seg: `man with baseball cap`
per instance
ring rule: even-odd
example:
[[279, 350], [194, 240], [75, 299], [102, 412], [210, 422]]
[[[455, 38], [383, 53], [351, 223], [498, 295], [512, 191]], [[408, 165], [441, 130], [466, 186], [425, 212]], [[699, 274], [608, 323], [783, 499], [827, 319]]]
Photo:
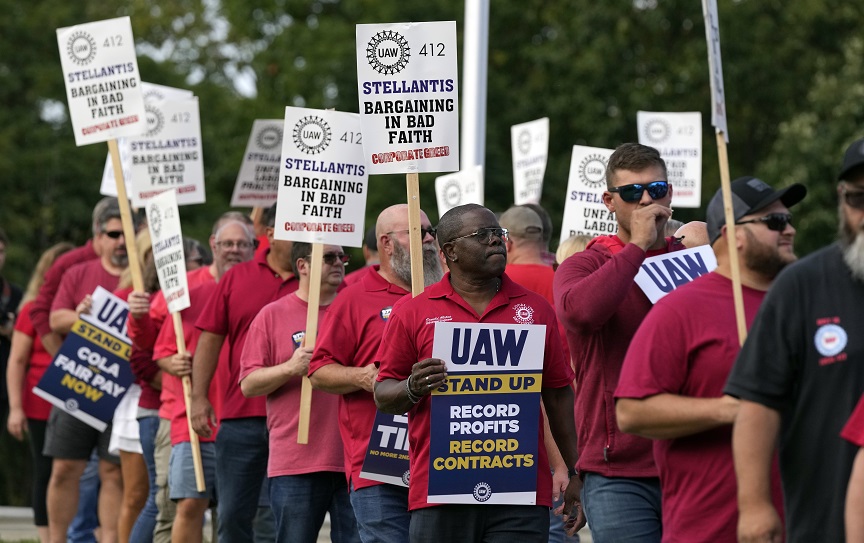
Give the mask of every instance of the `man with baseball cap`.
[[[661, 484], [664, 541], [713, 542], [736, 541], [737, 510], [735, 477], [731, 446], [732, 425], [740, 403], [722, 390], [740, 347], [734, 306], [727, 230], [721, 190], [717, 191], [708, 206], [707, 228], [718, 263], [716, 270], [680, 287], [657, 302], [641, 324], [628, 348], [615, 394], [618, 425], [622, 431], [651, 438]], [[795, 232], [788, 209], [806, 196], [806, 187], [798, 184], [776, 191], [759, 179], [744, 176], [731, 183], [736, 249], [741, 256], [739, 263], [747, 324], [751, 324], [771, 283], [782, 268], [796, 259], [792, 249]], [[772, 491], [774, 505], [782, 506], [779, 474], [775, 473]]]
[[839, 174], [839, 241], [803, 258], [780, 274], [765, 298], [750, 333], [733, 368], [724, 392], [741, 400], [733, 431], [733, 450], [738, 487], [739, 541], [780, 541], [784, 530], [770, 497], [770, 470], [774, 448], [778, 443], [784, 495], [786, 541], [845, 541], [843, 515], [846, 489], [857, 448], [839, 437], [842, 428], [864, 390], [864, 310], [864, 138], [848, 147]]

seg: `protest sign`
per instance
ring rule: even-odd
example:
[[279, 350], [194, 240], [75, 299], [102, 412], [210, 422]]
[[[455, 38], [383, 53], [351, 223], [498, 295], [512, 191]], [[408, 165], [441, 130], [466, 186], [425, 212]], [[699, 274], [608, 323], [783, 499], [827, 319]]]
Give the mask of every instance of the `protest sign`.
[[[141, 82], [141, 89], [143, 93], [146, 111], [146, 104], [174, 99], [186, 99], [191, 98], [195, 95], [190, 91], [146, 82]], [[131, 184], [132, 172], [131, 173], [132, 159], [130, 150], [126, 138], [119, 138], [117, 142], [122, 166], [122, 172], [126, 187], [127, 194], [132, 192], [133, 188]], [[117, 196], [117, 191], [111, 156], [109, 152], [106, 158], [100, 192], [103, 196]], [[149, 113], [145, 113], [148, 127], [156, 122], [156, 117]]]
[[574, 235], [587, 235], [592, 237], [600, 235], [609, 235], [617, 233], [617, 224], [614, 214], [607, 209], [602, 198], [606, 185], [605, 173], [609, 157], [613, 151], [608, 149], [580, 146], [573, 146], [560, 241], [563, 241]]
[[327, 110], [286, 107], [282, 148], [274, 237], [280, 239], [313, 243], [361, 247], [363, 238], [368, 176], [361, 144], [359, 115]]
[[723, 134], [727, 144], [728, 140], [728, 131], [726, 113], [725, 96], [720, 45], [719, 20], [716, 0], [702, 0], [708, 50], [708, 56], [710, 75], [710, 84], [712, 99], [712, 124], [718, 132]]
[[135, 381], [128, 362], [131, 350], [131, 341], [126, 335], [128, 311], [128, 304], [99, 286], [93, 297], [93, 303], [90, 315], [83, 315], [73, 324], [72, 329], [33, 392], [50, 403], [98, 430], [103, 431], [112, 419], [116, 408], [129, 386]]
[[447, 382], [431, 394], [430, 414], [428, 502], [435, 503], [506, 504], [536, 504], [538, 436], [540, 420], [540, 402], [546, 325], [519, 325], [436, 322], [432, 356], [446, 361]]
[[514, 186], [514, 205], [520, 205], [530, 203], [539, 204], [541, 197], [544, 177], [548, 154], [549, 136], [549, 119], [545, 117], [534, 121], [511, 126], [511, 140]]
[[231, 207], [270, 207], [277, 199], [280, 163], [280, 154], [282, 147], [283, 129], [284, 119], [258, 119], [253, 122], [253, 126], [239, 171], [230, 203]]
[[440, 22], [378, 24], [364, 24], [356, 26], [359, 108], [361, 117], [365, 162], [371, 174], [432, 172], [446, 172], [459, 170], [458, 86], [456, 25], [454, 21]]
[[122, 17], [56, 29], [69, 109], [76, 145], [80, 146], [143, 133], [145, 129], [144, 104], [130, 17]]
[[665, 113], [638, 111], [637, 116], [639, 143], [656, 148], [666, 163], [668, 180], [673, 188], [672, 207], [696, 208], [701, 207], [701, 188], [702, 142], [701, 112]]
[[154, 263], [156, 267], [160, 286], [169, 311], [174, 314], [190, 306], [183, 242], [176, 195], [174, 190], [170, 189], [151, 198], [146, 204], [146, 210], [151, 238]]
[[435, 178], [435, 188], [439, 217], [454, 207], [470, 203], [483, 205], [484, 199], [483, 167], [478, 165], [468, 169]]
[[410, 478], [408, 448], [408, 421], [405, 415], [390, 415], [377, 411], [375, 417], [369, 444], [360, 474], [362, 478], [405, 487], [409, 485]]
[[659, 299], [685, 284], [714, 270], [717, 266], [716, 257], [711, 247], [706, 245], [647, 258], [643, 262], [635, 277], [635, 281], [652, 303], [656, 303]]
[[203, 203], [205, 199], [204, 177], [198, 99], [194, 98], [146, 103], [148, 130], [142, 137], [127, 138], [131, 160], [131, 200], [135, 206], [144, 207], [146, 200], [170, 188], [176, 189], [178, 205]]

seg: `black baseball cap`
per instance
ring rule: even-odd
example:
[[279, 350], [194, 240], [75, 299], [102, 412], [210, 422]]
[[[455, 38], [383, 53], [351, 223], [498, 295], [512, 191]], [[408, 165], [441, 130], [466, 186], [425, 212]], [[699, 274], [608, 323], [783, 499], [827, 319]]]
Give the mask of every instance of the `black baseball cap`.
[[846, 150], [840, 172], [838, 176], [838, 180], [850, 180], [846, 178], [853, 170], [861, 166], [864, 166], [864, 137], [852, 143]]
[[[807, 191], [805, 186], [797, 183], [776, 191], [769, 185], [760, 179], [750, 176], [746, 176], [734, 180], [731, 185], [733, 208], [733, 215], [736, 222], [745, 216], [756, 212], [779, 200], [787, 207], [791, 207], [801, 201], [806, 195]], [[720, 236], [722, 227], [725, 223], [725, 215], [723, 202], [722, 189], [718, 189], [708, 205], [706, 219], [708, 236], [712, 245]]]

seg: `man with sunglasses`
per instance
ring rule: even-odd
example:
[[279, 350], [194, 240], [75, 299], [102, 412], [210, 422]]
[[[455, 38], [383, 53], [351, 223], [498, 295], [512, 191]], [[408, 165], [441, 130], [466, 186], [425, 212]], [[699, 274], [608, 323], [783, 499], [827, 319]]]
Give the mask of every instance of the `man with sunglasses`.
[[[428, 500], [430, 457], [431, 392], [444, 384], [447, 377], [444, 361], [431, 357], [436, 322], [443, 321], [492, 324], [528, 324], [545, 325], [542, 380], [542, 397], [553, 435], [568, 466], [576, 461], [576, 443], [571, 384], [573, 374], [563, 354], [554, 311], [543, 297], [516, 284], [505, 274], [507, 230], [500, 227], [494, 213], [480, 205], [468, 204], [453, 208], [442, 216], [436, 233], [451, 273], [414, 298], [403, 297], [395, 306], [377, 357], [380, 367], [375, 388], [375, 400], [380, 410], [393, 414], [408, 413], [411, 483], [409, 489], [409, 508], [411, 512], [410, 543], [436, 543], [440, 541], [529, 542], [547, 542], [549, 535], [549, 508], [552, 504], [552, 481], [541, 429], [537, 436], [535, 505], [482, 504], [434, 504]], [[572, 477], [566, 493], [568, 514], [576, 499], [576, 484]], [[487, 432], [472, 435], [472, 439], [490, 439], [508, 434]], [[573, 511], [574, 530], [584, 524], [581, 513]]]
[[725, 387], [725, 393], [742, 400], [733, 430], [733, 451], [738, 484], [739, 534], [740, 541], [779, 541], [784, 532], [779, 515], [770, 502], [769, 477], [772, 454], [778, 444], [784, 496], [786, 541], [845, 541], [843, 513], [846, 490], [857, 447], [840, 438], [841, 429], [864, 391], [864, 256], [864, 139], [859, 139], [847, 148], [838, 177], [839, 214], [840, 218], [839, 241], [796, 262], [780, 274], [766, 296]]
[[615, 214], [618, 227], [617, 235], [595, 237], [585, 250], [566, 259], [556, 271], [554, 285], [556, 311], [565, 328], [576, 371], [576, 402], [579, 457], [577, 468], [582, 482], [582, 503], [595, 542], [661, 541], [660, 488], [649, 439], [620, 433], [615, 417], [613, 396], [628, 345], [652, 305], [633, 280], [645, 258], [685, 248], [676, 239], [663, 237], [666, 222], [671, 216], [672, 186], [668, 183], [666, 166], [656, 149], [635, 143], [625, 143], [610, 155], [606, 171], [607, 189], [602, 196], [606, 208]]
[[[312, 351], [304, 342], [309, 298], [312, 244], [293, 242], [292, 261], [295, 276], [299, 277], [299, 287], [295, 292], [265, 306], [252, 322], [242, 354], [239, 381], [242, 392], [247, 397], [266, 396], [270, 454], [267, 469], [270, 482], [270, 500], [276, 521], [276, 541], [316, 542], [326, 513], [330, 512], [331, 540], [337, 543], [360, 542], [353, 511], [349, 499], [344, 471], [342, 442], [338, 425], [338, 397], [319, 391], [313, 391], [309, 443], [297, 444], [302, 377], [307, 374]], [[344, 278], [344, 270], [348, 257], [339, 245], [324, 245], [318, 318], [322, 324], [330, 315], [328, 311]]]
[[[330, 318], [322, 325], [314, 354], [310, 363], [309, 374], [313, 387], [340, 396], [339, 426], [344, 446], [345, 472], [361, 539], [365, 543], [405, 543], [409, 538], [408, 489], [364, 478], [360, 474], [372, 434], [377, 411], [373, 396], [373, 386], [377, 372], [375, 358], [394, 304], [411, 292], [411, 277], [408, 205], [398, 204], [382, 210], [377, 219], [375, 228], [380, 264], [371, 266], [368, 273], [341, 292], [330, 311], [339, 318]], [[420, 221], [423, 250], [424, 283], [427, 287], [439, 281], [442, 275], [434, 229], [425, 213], [421, 211]]]
[[[716, 270], [680, 287], [657, 302], [639, 327], [627, 352], [615, 396], [617, 420], [622, 431], [654, 440], [654, 457], [658, 466], [662, 495], [663, 541], [712, 542], [736, 542], [737, 516], [735, 475], [731, 449], [732, 425], [740, 402], [723, 393], [723, 387], [740, 348], [731, 281], [732, 274], [722, 191], [718, 190], [707, 207], [707, 229], [718, 264]], [[779, 271], [796, 259], [793, 249], [795, 230], [790, 223], [789, 208], [804, 199], [806, 188], [798, 183], [776, 191], [759, 179], [744, 176], [731, 183], [736, 242], [747, 324], [751, 324], [765, 295]], [[772, 502], [779, 507], [782, 503], [779, 474], [774, 469]]]

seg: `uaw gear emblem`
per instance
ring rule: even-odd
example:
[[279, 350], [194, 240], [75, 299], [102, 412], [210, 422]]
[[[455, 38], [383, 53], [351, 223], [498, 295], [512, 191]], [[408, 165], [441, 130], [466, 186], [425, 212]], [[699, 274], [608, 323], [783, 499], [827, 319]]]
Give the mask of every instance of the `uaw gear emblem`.
[[533, 315], [534, 311], [531, 307], [526, 304], [517, 304], [513, 306], [514, 312], [515, 310], [514, 321], [519, 324], [534, 324]]
[[382, 319], [382, 320], [387, 321], [390, 317], [392, 310], [392, 306], [389, 306], [382, 309], [379, 314]]
[[848, 336], [845, 330], [837, 324], [826, 324], [817, 329], [814, 338], [814, 343], [817, 350], [823, 357], [831, 357], [840, 353], [845, 349], [848, 342]]
[[606, 182], [605, 178], [606, 168], [608, 160], [599, 154], [589, 154], [580, 162], [579, 169], [579, 178], [582, 183], [590, 188], [597, 188], [604, 187]]
[[484, 482], [480, 482], [475, 485], [473, 492], [473, 498], [479, 502], [484, 502], [490, 499], [492, 495], [492, 491], [491, 487], [488, 483]]
[[298, 331], [292, 334], [292, 340], [294, 344], [295, 349], [300, 348], [301, 345], [305, 336], [305, 331]]

